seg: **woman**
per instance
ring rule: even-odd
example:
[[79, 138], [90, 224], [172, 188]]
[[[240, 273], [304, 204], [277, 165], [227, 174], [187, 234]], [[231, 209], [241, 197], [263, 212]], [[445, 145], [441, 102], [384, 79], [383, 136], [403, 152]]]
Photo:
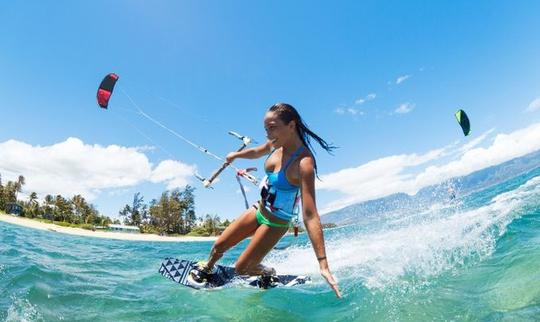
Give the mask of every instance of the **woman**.
[[324, 149], [329, 152], [334, 149], [305, 125], [295, 108], [288, 104], [279, 103], [270, 107], [264, 118], [264, 125], [268, 140], [265, 144], [238, 152], [232, 152], [226, 158], [227, 162], [232, 162], [237, 158], [255, 159], [269, 154], [264, 166], [267, 176], [264, 181], [261, 193], [261, 199], [258, 204], [247, 210], [222, 233], [213, 246], [208, 261], [199, 263], [198, 269], [190, 274], [195, 281], [200, 281], [208, 277], [217, 261], [222, 257], [223, 253], [248, 237], [253, 236], [250, 242], [235, 264], [235, 269], [238, 274], [257, 275], [275, 275], [275, 269], [261, 265], [263, 259], [287, 231], [293, 218], [297, 212], [298, 202], [301, 197], [303, 218], [306, 228], [320, 266], [320, 272], [337, 296], [341, 298], [338, 286], [329, 269], [326, 255], [322, 228], [315, 200], [315, 190], [316, 162], [311, 150], [310, 139], [314, 139]]

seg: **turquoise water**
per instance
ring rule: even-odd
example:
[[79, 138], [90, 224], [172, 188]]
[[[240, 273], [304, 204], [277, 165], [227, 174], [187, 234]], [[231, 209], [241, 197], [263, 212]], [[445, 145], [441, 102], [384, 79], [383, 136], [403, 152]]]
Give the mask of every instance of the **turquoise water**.
[[[318, 276], [317, 263], [305, 235], [300, 236], [289, 249], [272, 252], [265, 262], [281, 273], [310, 274], [313, 279], [313, 284], [287, 289], [260, 290], [237, 286], [209, 291], [197, 291], [178, 286], [156, 273], [162, 258], [171, 256], [189, 259], [205, 258], [212, 242], [183, 243], [133, 242], [77, 237], [53, 232], [33, 230], [0, 222], [0, 321], [207, 321], [226, 320], [249, 321], [366, 321], [418, 321], [422, 320], [463, 321], [540, 321], [540, 168], [506, 182], [475, 193], [450, 204], [433, 204], [420, 211], [403, 210], [367, 220], [358, 225], [333, 229], [325, 232], [331, 268], [339, 281], [344, 297], [339, 301]], [[247, 244], [243, 243], [225, 255], [222, 263], [231, 264]]]

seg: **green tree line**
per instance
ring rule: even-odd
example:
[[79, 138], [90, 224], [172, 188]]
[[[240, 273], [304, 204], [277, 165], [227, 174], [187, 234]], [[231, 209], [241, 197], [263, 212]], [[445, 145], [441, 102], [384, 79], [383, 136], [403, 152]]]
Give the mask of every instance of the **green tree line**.
[[[222, 222], [219, 216], [207, 214], [203, 217], [196, 217], [195, 208], [194, 188], [188, 185], [182, 190], [178, 189], [163, 192], [160, 198], [151, 200], [149, 204], [145, 203], [143, 197], [140, 193], [136, 193], [131, 204], [127, 204], [118, 212], [124, 224], [138, 226], [143, 233], [155, 233], [163, 235], [187, 235], [208, 236], [218, 234], [231, 223], [227, 220]], [[9, 181], [3, 186], [0, 174], [0, 209], [7, 212], [15, 205], [22, 207], [20, 216], [54, 221], [71, 225], [77, 225], [91, 230], [96, 226], [106, 226], [113, 223], [120, 224], [119, 220], [114, 221], [106, 216], [102, 216], [94, 206], [86, 201], [82, 195], [75, 195], [69, 199], [59, 195], [48, 195], [40, 202], [36, 192], [31, 192], [26, 200], [19, 200], [18, 196], [25, 183], [25, 178], [20, 175], [16, 181]]]
[[207, 236], [219, 234], [224, 228], [231, 223], [227, 220], [222, 222], [220, 216], [207, 214], [205, 217], [197, 217], [195, 213], [195, 201], [194, 194], [195, 188], [188, 185], [182, 190], [178, 189], [163, 192], [159, 199], [153, 199], [147, 204], [144, 203], [144, 198], [140, 193], [136, 193], [131, 204], [126, 204], [119, 214], [123, 219], [124, 224], [129, 225], [139, 226], [142, 232], [146, 232], [157, 233], [163, 235], [186, 235]]
[[21, 191], [25, 183], [25, 178], [21, 174], [16, 181], [9, 181], [4, 185], [0, 177], [0, 209], [7, 212], [15, 206], [20, 206], [22, 209], [19, 215], [25, 217], [42, 219], [61, 222], [74, 225], [79, 225], [85, 228], [92, 228], [97, 225], [100, 226], [105, 226], [114, 222], [108, 217], [100, 215], [93, 205], [89, 203], [80, 195], [75, 195], [70, 198], [66, 198], [61, 195], [46, 195], [40, 204], [37, 193], [31, 192], [28, 196], [27, 200], [19, 200], [18, 196]]

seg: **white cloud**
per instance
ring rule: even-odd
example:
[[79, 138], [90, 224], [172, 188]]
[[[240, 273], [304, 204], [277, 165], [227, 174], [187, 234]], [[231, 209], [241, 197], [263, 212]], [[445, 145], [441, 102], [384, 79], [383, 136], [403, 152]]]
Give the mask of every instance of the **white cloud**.
[[397, 81], [394, 83], [398, 85], [402, 83], [413, 76], [410, 75], [404, 75], [399, 77], [395, 80]]
[[410, 103], [404, 103], [400, 105], [394, 112], [400, 114], [405, 114], [410, 112], [414, 109], [415, 105]]
[[340, 115], [346, 115], [344, 114], [356, 116], [357, 115], [364, 115], [364, 112], [361, 111], [357, 109], [351, 107], [347, 108], [343, 107], [340, 107], [336, 109], [335, 112]]
[[160, 162], [158, 166], [153, 170], [151, 175], [149, 178], [150, 181], [155, 183], [166, 182], [167, 184], [167, 189], [171, 189], [178, 188], [182, 187], [189, 183], [188, 179], [192, 176], [195, 171], [195, 167], [193, 166], [187, 165], [177, 161], [171, 160], [166, 160], [161, 162]]
[[355, 104], [358, 105], [360, 105], [368, 101], [370, 101], [376, 98], [376, 93], [370, 93], [364, 98], [360, 98], [356, 100], [355, 99]]
[[86, 144], [78, 138], [69, 138], [62, 142], [47, 146], [34, 146], [20, 141], [12, 140], [0, 143], [0, 172], [4, 180], [12, 180], [19, 175], [25, 176], [26, 184], [23, 188], [25, 192], [35, 192], [42, 197], [46, 194], [60, 194], [66, 197], [80, 194], [89, 200], [94, 200], [104, 189], [123, 189], [137, 185], [145, 181], [166, 183], [169, 188], [185, 185], [195, 168], [176, 161], [163, 161], [153, 169], [153, 165], [142, 151], [148, 151], [147, 146], [141, 149], [137, 147], [124, 147], [116, 145], [103, 146]]
[[352, 115], [362, 115], [365, 114], [357, 109], [352, 108], [348, 108], [347, 111], [349, 113]]
[[[321, 176], [322, 182], [317, 182], [317, 188], [324, 190], [336, 191], [342, 194], [342, 197], [321, 207], [321, 214], [356, 203], [372, 199], [380, 198], [398, 192], [414, 194], [424, 187], [436, 184], [453, 177], [466, 175], [479, 170], [522, 156], [540, 149], [540, 122], [527, 127], [508, 134], [502, 133], [496, 135], [490, 146], [473, 148], [488, 137], [494, 130], [489, 130], [476, 139], [456, 149], [454, 144], [438, 149], [433, 150], [421, 155], [411, 154], [391, 156], [372, 161], [354, 168], [349, 168]], [[453, 156], [453, 160], [442, 165], [434, 165], [438, 160], [440, 164], [442, 157]]]
[[484, 141], [495, 129], [493, 128], [485, 132], [478, 137], [465, 144], [460, 148], [460, 152], [465, 153], [465, 152], [470, 150]]
[[526, 110], [526, 112], [533, 112], [539, 110], [540, 110], [540, 97], [532, 101], [528, 106]]

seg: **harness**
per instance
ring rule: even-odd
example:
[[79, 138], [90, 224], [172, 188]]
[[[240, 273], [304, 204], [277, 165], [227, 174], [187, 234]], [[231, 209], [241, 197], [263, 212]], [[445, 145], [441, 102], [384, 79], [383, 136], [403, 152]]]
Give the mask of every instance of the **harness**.
[[[303, 152], [305, 146], [300, 146], [289, 158], [286, 162], [284, 167], [277, 172], [266, 171], [266, 176], [262, 182], [261, 187], [261, 197], [265, 206], [277, 217], [284, 220], [291, 221], [298, 216], [298, 203], [300, 199], [300, 191], [299, 187], [290, 184], [286, 176], [286, 172], [291, 163]], [[267, 159], [268, 159], [275, 150], [274, 149]]]

